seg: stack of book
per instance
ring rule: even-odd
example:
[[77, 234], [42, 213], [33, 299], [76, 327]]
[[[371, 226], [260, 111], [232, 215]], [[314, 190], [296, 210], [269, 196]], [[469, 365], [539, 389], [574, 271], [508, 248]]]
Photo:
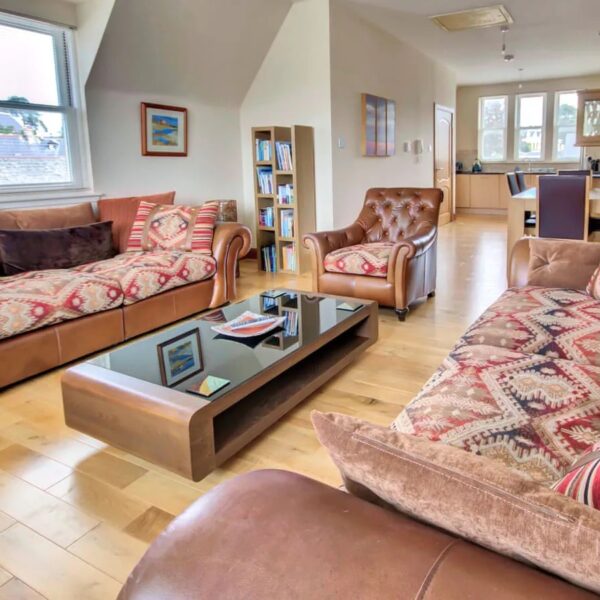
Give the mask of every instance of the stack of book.
[[288, 238], [294, 238], [294, 211], [291, 209], [285, 209], [281, 210], [280, 217], [280, 233], [281, 237]]
[[271, 144], [269, 140], [264, 140], [256, 139], [256, 160], [260, 162], [263, 161], [269, 161], [272, 159], [271, 154]]
[[298, 313], [295, 311], [289, 311], [284, 310], [285, 317], [284, 328], [284, 336], [289, 337], [298, 335]]
[[293, 184], [287, 184], [283, 185], [279, 185], [278, 190], [279, 204], [293, 204], [294, 200], [294, 196], [293, 194], [294, 188]]
[[276, 272], [276, 251], [275, 246], [276, 245], [272, 244], [261, 247], [261, 249], [263, 260], [264, 270], [268, 272]]
[[257, 172], [259, 192], [266, 195], [269, 194], [273, 194], [273, 178], [272, 167], [257, 167]]
[[296, 259], [295, 244], [287, 244], [282, 246], [282, 269], [290, 271], [296, 271]]
[[282, 171], [293, 171], [292, 154], [292, 147], [290, 142], [276, 142], [277, 168]]
[[268, 207], [259, 209], [259, 225], [266, 227], [274, 227], [274, 211], [272, 207]]

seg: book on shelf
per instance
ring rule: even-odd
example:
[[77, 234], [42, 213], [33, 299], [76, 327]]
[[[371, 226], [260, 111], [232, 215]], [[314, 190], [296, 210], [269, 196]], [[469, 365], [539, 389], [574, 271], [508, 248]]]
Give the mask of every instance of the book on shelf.
[[294, 209], [283, 209], [280, 213], [280, 233], [281, 237], [288, 238], [294, 238]]
[[296, 271], [297, 267], [296, 258], [295, 245], [296, 244], [292, 243], [283, 245], [281, 249], [282, 255], [282, 266], [283, 270]]
[[274, 211], [273, 207], [259, 208], [259, 225], [265, 227], [274, 227]]
[[298, 323], [299, 325], [298, 312], [296, 311], [284, 310], [283, 312], [285, 316], [284, 329], [284, 336], [289, 337], [298, 336]]
[[277, 160], [277, 169], [283, 171], [293, 171], [292, 152], [292, 146], [290, 142], [276, 142], [275, 145]]
[[281, 204], [293, 204], [294, 200], [294, 184], [282, 184], [278, 185], [278, 202]]
[[255, 170], [257, 170], [258, 185], [260, 195], [261, 194], [269, 195], [273, 194], [273, 176], [272, 167], [264, 166], [260, 166]]
[[262, 245], [261, 250], [263, 261], [264, 270], [268, 272], [276, 272], [276, 253], [275, 244], [263, 246]]
[[259, 162], [268, 161], [272, 160], [271, 149], [271, 144], [269, 140], [256, 139], [256, 160]]

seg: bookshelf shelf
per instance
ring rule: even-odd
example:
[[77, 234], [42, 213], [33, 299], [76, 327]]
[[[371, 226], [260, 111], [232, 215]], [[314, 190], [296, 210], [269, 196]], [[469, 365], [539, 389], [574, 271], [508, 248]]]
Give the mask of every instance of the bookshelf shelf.
[[[311, 127], [295, 125], [290, 127], [256, 127], [252, 129], [257, 233], [258, 268], [263, 271], [292, 273], [297, 274], [309, 268], [310, 258], [301, 243], [303, 235], [316, 230], [315, 180], [314, 171], [314, 133]], [[286, 203], [280, 200], [290, 200]]]

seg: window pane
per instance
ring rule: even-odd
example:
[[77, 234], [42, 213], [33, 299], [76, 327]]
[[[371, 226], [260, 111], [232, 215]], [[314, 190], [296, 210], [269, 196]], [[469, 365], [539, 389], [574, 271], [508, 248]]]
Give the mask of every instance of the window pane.
[[506, 98], [482, 98], [481, 109], [481, 129], [500, 128], [504, 128], [506, 120]]
[[519, 127], [540, 127], [543, 125], [544, 111], [544, 98], [541, 94], [540, 96], [528, 96], [519, 98]]
[[490, 130], [482, 132], [482, 138], [481, 159], [489, 161], [503, 161], [505, 158], [504, 154], [505, 148], [504, 130], [500, 129], [501, 130]]
[[558, 95], [557, 124], [559, 126], [576, 126], [578, 101], [576, 92], [570, 93], [561, 93]]
[[575, 146], [576, 136], [576, 126], [571, 127], [559, 127], [556, 133], [556, 158], [560, 160], [566, 160], [571, 159], [574, 161], [578, 161], [580, 157], [580, 148]]
[[16, 99], [25, 102], [52, 105], [56, 105], [60, 102], [56, 77], [56, 69], [54, 49], [54, 39], [51, 35], [4, 25], [0, 25], [0, 100]]
[[518, 159], [528, 159], [532, 160], [541, 159], [542, 153], [542, 128], [535, 128], [533, 129], [523, 129], [518, 131]]
[[41, 112], [22, 110], [2, 110], [0, 114], [0, 186], [69, 183], [73, 180], [68, 154], [64, 117], [61, 113]]

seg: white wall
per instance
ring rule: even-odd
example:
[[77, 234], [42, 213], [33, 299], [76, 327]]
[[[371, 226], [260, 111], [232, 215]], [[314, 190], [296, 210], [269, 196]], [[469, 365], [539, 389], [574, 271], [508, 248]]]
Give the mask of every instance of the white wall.
[[315, 133], [315, 160], [317, 225], [319, 229], [330, 228], [332, 224], [331, 132], [330, 60], [329, 49], [329, 0], [304, 0], [293, 5], [275, 38], [241, 105], [240, 116], [244, 187], [243, 215], [245, 222], [254, 224], [254, 174], [252, 154], [251, 127], [256, 126], [269, 126], [274, 125], [289, 126], [294, 124], [312, 126]]
[[[417, 50], [364, 20], [339, 0], [331, 0], [331, 78], [333, 169], [333, 218], [335, 227], [345, 226], [354, 220], [361, 208], [366, 190], [371, 187], [384, 186], [433, 186], [433, 153], [428, 151], [428, 146], [433, 144], [434, 102], [451, 107], [455, 107], [456, 85], [453, 72], [433, 61]], [[396, 100], [396, 156], [382, 158], [366, 157], [361, 156], [361, 95], [364, 92]], [[402, 142], [416, 139], [423, 139], [425, 151], [421, 156], [403, 152]], [[345, 149], [337, 148], [339, 138], [345, 139]]]

